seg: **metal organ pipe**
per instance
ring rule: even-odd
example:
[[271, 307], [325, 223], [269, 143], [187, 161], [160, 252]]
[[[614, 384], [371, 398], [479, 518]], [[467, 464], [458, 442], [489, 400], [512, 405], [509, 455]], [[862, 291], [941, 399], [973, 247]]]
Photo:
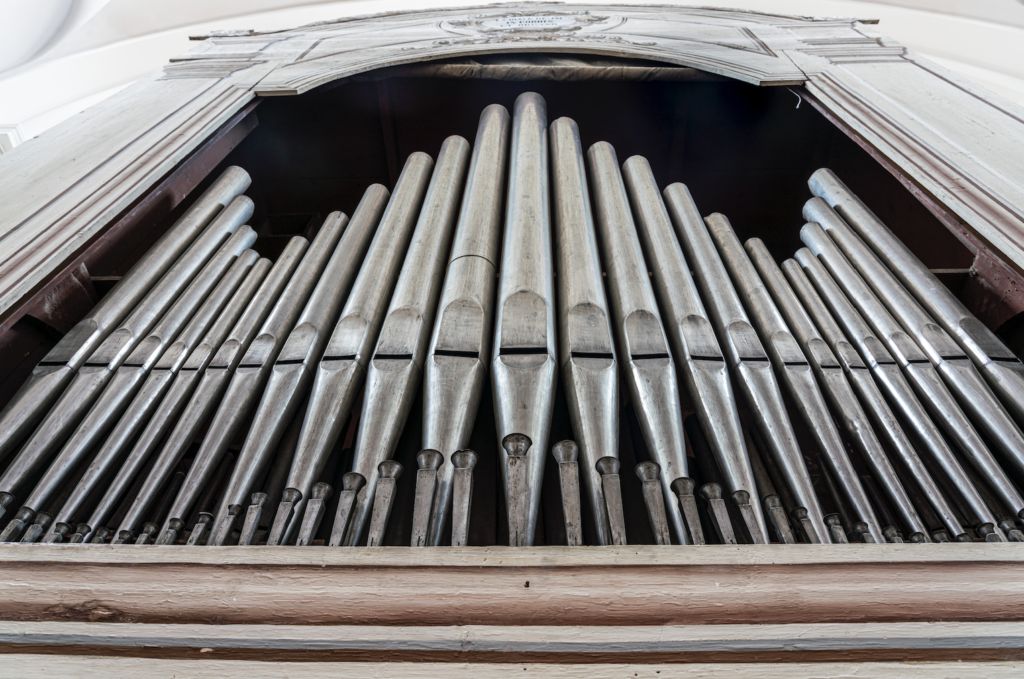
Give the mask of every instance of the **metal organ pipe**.
[[[913, 297], [838, 215], [820, 198], [813, 198], [805, 204], [804, 213], [807, 220], [818, 222], [838, 245], [848, 259], [864, 276], [879, 298], [917, 344], [977, 427], [988, 437], [1004, 456], [1020, 473], [1024, 473], [1024, 435], [999, 401], [992, 393], [968, 357], [943, 329], [936, 325]], [[1013, 506], [1013, 511], [1020, 512], [1024, 507]]]
[[399, 276], [400, 264], [406, 254], [434, 165], [433, 160], [425, 153], [413, 153], [406, 161], [361, 268], [318, 366], [305, 416], [284, 492], [268, 537], [268, 544], [289, 544], [296, 539], [303, 515], [305, 504], [347, 422], [354, 402], [363, 384], [371, 352], [377, 341], [387, 307]]
[[[802, 240], [843, 290], [834, 290], [854, 305], [870, 324], [872, 328], [851, 326], [847, 330], [881, 385], [888, 390], [891, 399], [902, 408], [919, 433], [924, 434], [930, 452], [957, 487], [981, 523], [996, 523], [996, 518], [969, 480], [953, 454], [942, 442], [942, 436], [935, 430], [932, 418], [956, 444], [964, 455], [989, 481], [1007, 504], [1019, 503], [1020, 498], [1013, 486], [938, 375], [924, 353], [902, 329], [878, 300], [836, 245], [817, 223], [808, 223], [801, 231]], [[931, 417], [917, 406], [923, 403]], [[805, 271], [814, 272], [805, 265]]]
[[[202, 305], [178, 337], [159, 358], [146, 380], [102, 444], [69, 498], [64, 503], [57, 514], [52, 535], [64, 536], [72, 531], [74, 521], [87, 497], [120, 457], [130, 443], [142, 430], [153, 415], [174, 381], [175, 377], [193, 349], [201, 342], [205, 334], [220, 321], [221, 316], [258, 262], [258, 254], [252, 249], [242, 252], [206, 298]], [[264, 260], [258, 269], [264, 273], [270, 266], [269, 261]], [[236, 305], [236, 313], [241, 313], [240, 305]], [[249, 294], [256, 290], [253, 284]]]
[[[353, 471], [362, 475], [367, 482], [357, 495], [344, 539], [347, 546], [356, 545], [367, 531], [372, 512], [380, 466], [393, 456], [413, 402], [419, 389], [423, 363], [428, 347], [444, 274], [444, 268], [448, 258], [470, 156], [469, 143], [461, 137], [451, 136], [443, 143], [403, 265], [367, 372], [366, 389], [354, 451]], [[383, 531], [391, 509], [383, 515]]]
[[[1024, 367], [830, 170], [812, 175], [800, 250], [779, 266], [759, 238], [741, 245], [725, 215], [702, 216], [682, 183], [659, 190], [651, 164], [638, 155], [619, 165], [613, 146], [599, 141], [584, 153], [579, 127], [567, 117], [548, 124], [545, 99], [530, 91], [517, 98], [512, 116], [499, 104], [482, 110], [473, 147], [458, 135], [445, 139], [436, 162], [420, 151], [409, 156], [391, 195], [381, 184], [368, 187], [351, 219], [332, 211], [312, 243], [294, 236], [272, 265], [256, 253], [246, 172], [230, 167], [100, 303], [51, 351], [0, 416], [0, 455], [13, 457], [0, 478], [0, 518], [9, 513], [0, 541], [172, 545], [191, 527], [187, 545], [312, 545], [329, 534], [329, 546], [384, 546], [412, 513], [412, 547], [439, 546], [450, 527], [452, 547], [478, 541], [494, 520], [474, 524], [473, 488], [503, 487], [511, 546], [534, 545], [547, 463], [559, 466], [546, 480], [567, 544], [626, 545], [629, 522], [647, 518], [656, 544], [875, 543], [1023, 540], [1024, 500], [1003, 465], [1024, 474]], [[623, 476], [619, 459], [620, 368], [649, 458]], [[489, 370], [498, 448], [493, 458], [468, 450]], [[836, 507], [824, 517], [789, 416], [787, 402], [799, 412], [820, 463], [823, 499]], [[407, 480], [395, 455], [422, 387], [422, 444]], [[574, 438], [548, 447], [559, 377]], [[352, 455], [334, 452], [347, 425], [355, 437]], [[846, 451], [847, 442], [870, 474], [860, 477]], [[690, 434], [698, 470], [689, 475], [686, 434]]]
[[812, 174], [808, 182], [812, 193], [826, 201], [871, 248], [938, 324], [942, 326], [972, 360], [991, 388], [1019, 423], [1024, 422], [1024, 365], [995, 334], [981, 323], [888, 228], [831, 170], [823, 168]]
[[[759, 497], [747, 451], [727, 364], [693, 280], [647, 159], [635, 155], [623, 164], [623, 176], [631, 201], [642, 246], [653, 275], [654, 290], [664, 315], [666, 331], [702, 428], [724, 477], [730, 499], [738, 491], [745, 491], [752, 497]], [[767, 536], [767, 528], [760, 502], [754, 502], [751, 507], [762, 536]]]
[[[830, 466], [840, 488], [851, 505], [858, 520], [866, 523], [872, 536], [879, 542], [884, 540], [879, 523], [847, 454], [841, 438], [806, 357], [792, 335], [787, 324], [778, 310], [727, 220], [723, 215], [714, 214], [707, 218], [708, 229], [737, 288], [744, 294], [743, 299], [782, 383], [787, 389], [823, 457]], [[838, 368], [833, 357], [828, 357], [831, 366]]]
[[797, 259], [786, 260], [782, 266], [789, 283], [805, 309], [839, 360], [850, 382], [879, 433], [920, 486], [928, 502], [950, 534], [956, 537], [966, 533], [919, 457], [914, 446], [887, 402], [870, 369], [841, 329], [798, 261], [807, 261], [809, 266], [821, 266], [805, 248], [796, 254]]
[[687, 188], [681, 184], [672, 184], [663, 193], [668, 210], [682, 246], [695, 271], [697, 284], [708, 307], [710, 316], [736, 380], [742, 389], [769, 454], [785, 478], [790, 490], [806, 520], [798, 522], [812, 532], [804, 536], [808, 541], [830, 543], [829, 534], [802, 455], [768, 356], [750, 322], [717, 250]]
[[[25, 383], [0, 414], [0, 460], [6, 458], [34, 429], [96, 349], [107, 337], [139, 304], [218, 214], [249, 187], [250, 175], [240, 168], [231, 166], [223, 173], [96, 305], [84, 318], [72, 328], [42, 360]], [[235, 226], [248, 218], [247, 214]]]
[[[144, 339], [110, 377], [109, 382], [74, 432], [44, 473], [18, 512], [18, 521], [31, 523], [31, 514], [43, 508], [57, 491], [61, 484], [78, 466], [81, 461], [116, 423], [133, 398], [143, 386], [153, 367], [227, 271], [244, 251], [250, 253], [254, 262], [256, 256], [248, 249], [256, 239], [256, 233], [250, 227], [242, 227], [229, 238]], [[9, 540], [16, 536], [5, 530], [0, 538]]]
[[361, 266], [390, 194], [382, 185], [372, 185], [365, 193], [350, 222], [340, 211], [329, 215], [323, 229], [336, 223], [344, 232], [279, 354], [271, 370], [260, 401], [217, 513], [208, 545], [222, 545], [235, 527], [234, 517], [240, 516], [260, 473], [264, 471], [303, 399], [312, 379], [312, 365], [319, 363], [329, 337], [328, 330], [334, 326], [343, 303]]
[[582, 468], [583, 487], [594, 521], [595, 535], [599, 545], [612, 544], [601, 478], [595, 463], [603, 457], [618, 457], [619, 413], [618, 369], [602, 275], [582, 147], [576, 122], [561, 117], [550, 125], [555, 235], [554, 241], [557, 266], [559, 338], [562, 380]]
[[508, 150], [511, 122], [507, 109], [497, 104], [486, 107], [480, 117], [458, 221], [424, 370], [424, 408], [422, 447], [440, 452], [444, 459], [438, 470], [428, 527], [427, 545], [440, 545], [453, 500], [456, 469], [451, 456], [468, 446], [485, 384], [491, 352], [498, 259], [502, 228], [502, 210], [507, 179]]
[[662, 495], [668, 509], [667, 515], [672, 534], [679, 544], [686, 544], [688, 538], [680, 505], [670, 486], [676, 478], [689, 477], [677, 375], [633, 220], [614, 149], [606, 142], [599, 142], [588, 150], [588, 167], [594, 193], [595, 215], [610, 292], [609, 298], [624, 363], [624, 375], [648, 451], [659, 467]]
[[546, 103], [538, 93], [524, 93], [516, 99], [513, 118], [506, 214], [494, 339], [495, 345], [491, 373], [502, 483], [506, 491], [506, 508], [512, 505], [508, 492], [508, 454], [500, 442], [512, 434], [526, 435], [534, 445], [527, 453], [527, 492], [524, 545], [533, 545], [540, 504], [541, 490], [557, 380], [557, 356], [555, 322], [555, 302], [548, 177], [548, 149]]
[[[253, 202], [244, 196], [237, 196], [214, 220], [150, 290], [114, 331], [94, 349], [71, 379], [66, 389], [0, 478], [0, 512], [6, 511], [29, 478], [47, 463], [73, 433], [92, 405], [100, 396], [118, 369], [146, 337], [217, 250], [232, 236], [252, 214]], [[246, 248], [247, 244], [237, 250], [236, 255]]]
[[[929, 542], [928, 532], [896, 474], [847, 376], [853, 371], [846, 355], [836, 356], [822, 338], [817, 329], [761, 240], [751, 239], [746, 242], [745, 247], [764, 284], [795, 335], [838, 419], [838, 423], [845, 429], [849, 438], [881, 485], [909, 531], [908, 540], [915, 542]], [[854, 353], [855, 365], [867, 375], [863, 364]]]
[[[217, 407], [240, 362], [286, 287], [308, 248], [308, 241], [300, 237], [293, 237], [264, 280], [249, 306], [219, 347], [204, 343], [194, 351], [180, 372], [166, 399], [185, 404], [184, 409], [163, 441], [163, 445], [151, 471], [123, 518], [116, 534], [116, 539], [130, 539], [163, 486], [170, 478], [190, 445]], [[161, 440], [152, 421], [128, 457], [139, 464]], [[95, 530], [110, 518], [116, 505], [109, 491], [107, 497], [88, 524]], [[126, 489], [132, 481], [119, 475]]]
[[[160, 531], [159, 544], [173, 543], [182, 529], [194, 502], [215, 471], [220, 459], [246, 420], [261, 394], [288, 335], [326, 266], [340, 239], [348, 220], [343, 218], [326, 220], [273, 309], [240, 361], [209, 426], [208, 432], [170, 509], [168, 517]], [[214, 531], [219, 527], [215, 522]]]

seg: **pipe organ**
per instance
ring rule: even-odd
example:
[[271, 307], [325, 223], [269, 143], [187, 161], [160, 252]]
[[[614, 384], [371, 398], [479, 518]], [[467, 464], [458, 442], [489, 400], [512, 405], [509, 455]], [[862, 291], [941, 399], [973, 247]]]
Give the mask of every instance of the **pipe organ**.
[[[939, 171], [940, 142], [922, 150], [845, 101], [856, 73], [882, 92], [913, 57], [864, 42], [865, 23], [663, 9], [537, 7], [395, 14], [324, 29], [327, 42], [359, 37], [363, 56], [261, 35], [212, 36], [145, 86], [165, 95], [211, 77], [252, 95], [139, 182], [89, 199], [110, 202], [103, 223], [53, 216], [35, 245], [51, 264], [15, 276], [15, 263], [0, 261], [0, 356], [0, 574], [17, 585], [0, 608], [0, 644], [24, 645], [24, 628], [6, 642], [4, 624], [92, 624], [108, 604], [132, 633], [149, 625], [199, 625], [238, 657], [251, 657], [218, 623], [249, 628], [287, 661], [291, 642], [267, 632], [274, 625], [299, 626], [298, 658], [393, 660], [420, 643], [382, 631], [383, 646], [347, 638], [366, 630], [491, 627], [540, 635], [518, 651], [455, 648], [445, 632], [409, 661], [531, 662], [607, 663], [606, 650], [552, 650], [543, 644], [558, 626], [578, 626], [585, 640], [611, 625], [638, 663], [720, 661], [692, 639], [669, 651], [647, 649], [629, 625], [684, 629], [800, 625], [957, 624], [949, 633], [927, 632], [949, 660], [1018, 660], [1020, 645], [983, 626], [1019, 620], [1014, 570], [1024, 538], [1024, 369], [1020, 359], [1024, 248], [1013, 220], [988, 198], [999, 182], [979, 177], [999, 159], [963, 160], [961, 191]], [[713, 642], [738, 663], [819, 657], [773, 636], [754, 652], [735, 640]], [[403, 25], [439, 52], [412, 62], [371, 28]], [[893, 658], [934, 660], [887, 627]], [[308, 627], [350, 625], [319, 647]], [[871, 643], [855, 639], [856, 659], [881, 660]], [[168, 601], [146, 599], [162, 578], [174, 585]], [[732, 46], [740, 26], [766, 49]], [[882, 94], [861, 104], [895, 117]], [[822, 662], [846, 658], [840, 644], [824, 652]], [[278, 49], [239, 57], [265, 39]], [[192, 648], [166, 634], [157, 647]], [[806, 604], [779, 607], [785, 590]], [[74, 227], [83, 239], [74, 247], [61, 240]], [[319, 613], [304, 604], [311, 595], [325, 597]]]
[[[726, 214], [704, 214], [683, 182], [660, 187], [647, 159], [636, 154], [621, 163], [612, 144], [600, 140], [584, 150], [577, 124], [566, 116], [549, 122], [544, 97], [524, 91], [509, 112], [498, 103], [483, 109], [473, 145], [457, 135], [446, 138], [434, 159], [424, 151], [409, 155], [392, 190], [371, 184], [350, 216], [333, 211], [309, 239], [294, 236], [272, 264], [255, 250], [245, 169], [229, 167], [106, 296], [100, 310], [81, 320], [39, 364], [0, 417], [8, 465], [0, 480], [4, 542], [188, 545], [465, 546], [478, 523], [496, 523], [469, 494], [483, 468], [463, 467], [467, 494], [454, 503], [455, 456], [493, 458], [507, 544], [812, 544], [1024, 541], [1024, 502], [1017, 487], [1024, 468], [1024, 435], [1012, 414], [1024, 411], [1024, 368], [1011, 350], [964, 306], [833, 171], [823, 167], [807, 178], [813, 196], [803, 205], [802, 247], [780, 262], [756, 236], [742, 244]], [[488, 363], [496, 445], [480, 452], [469, 449]], [[403, 455], [398, 448], [418, 400], [423, 439], [438, 447]], [[629, 408], [640, 435], [631, 460], [624, 460], [617, 441], [622, 409]], [[571, 426], [571, 438], [555, 443], [549, 435], [559, 392]], [[623, 495], [621, 484], [628, 478], [641, 492]], [[351, 448], [338, 445], [347, 427]]]

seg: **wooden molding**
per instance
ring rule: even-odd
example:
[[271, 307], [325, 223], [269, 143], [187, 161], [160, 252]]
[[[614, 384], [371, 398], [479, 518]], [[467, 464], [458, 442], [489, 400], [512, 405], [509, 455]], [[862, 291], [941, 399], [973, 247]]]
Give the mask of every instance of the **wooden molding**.
[[32, 653], [40, 655], [81, 655], [178, 659], [337, 662], [555, 663], [564, 664], [745, 662], [826, 663], [861, 659], [875, 661], [995, 661], [1024, 659], [1024, 640], [1019, 623], [883, 623], [760, 625], [694, 625], [660, 626], [654, 635], [650, 626], [460, 626], [228, 625], [47, 622], [39, 623], [0, 623], [0, 653]]
[[520, 3], [453, 9], [432, 9], [353, 18], [273, 32], [225, 31], [207, 38], [159, 72], [0, 157], [0, 316], [22, 303], [58, 271], [66, 270], [101, 231], [254, 97], [298, 94], [320, 85], [376, 69], [445, 58], [497, 52], [570, 52], [656, 60], [761, 85], [805, 85], [826, 110], [875, 147], [981, 243], [990, 244], [1010, 269], [1024, 270], [1024, 110], [911, 53], [857, 19], [817, 19], [737, 10], [690, 7]]
[[773, 546], [468, 548], [210, 548], [107, 546], [0, 546], [0, 578], [5, 594], [0, 603], [0, 620], [250, 624], [404, 625], [600, 625], [761, 624], [947, 621], [1024, 621], [1024, 583], [1019, 576], [1024, 543]]
[[867, 679], [926, 679], [962, 677], [983, 677], [987, 679], [1015, 679], [1021, 675], [1021, 662], [877, 662], [781, 663], [609, 664], [596, 667], [590, 664], [487, 663], [331, 662], [298, 662], [129, 658], [54, 656], [18, 654], [2, 658], [4, 671], [13, 676], [30, 678], [73, 677], [80, 679], [134, 679], [140, 677], [215, 677], [219, 679], [250, 679], [254, 677], [288, 677], [294, 679], [321, 679], [325, 677], [388, 679], [521, 679], [527, 677], [567, 679], [618, 679], [623, 677], [649, 679], [815, 679], [823, 677]]

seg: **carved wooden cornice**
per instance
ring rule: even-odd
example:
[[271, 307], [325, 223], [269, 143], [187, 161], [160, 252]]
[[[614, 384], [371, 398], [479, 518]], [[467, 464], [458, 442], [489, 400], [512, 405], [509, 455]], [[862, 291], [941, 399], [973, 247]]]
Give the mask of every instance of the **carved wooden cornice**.
[[240, 31], [209, 37], [158, 72], [0, 158], [0, 321], [49, 279], [62, 273], [108, 224], [254, 97], [299, 94], [322, 84], [375, 69], [420, 61], [497, 52], [570, 52], [650, 59], [695, 68], [758, 85], [804, 85], [817, 104], [895, 170], [974, 251], [989, 245], [1006, 273], [1024, 270], [1024, 128], [1024, 110], [920, 58], [874, 31], [868, 20], [821, 19], [715, 8], [511, 3], [470, 8], [411, 11], [345, 19], [267, 33]]

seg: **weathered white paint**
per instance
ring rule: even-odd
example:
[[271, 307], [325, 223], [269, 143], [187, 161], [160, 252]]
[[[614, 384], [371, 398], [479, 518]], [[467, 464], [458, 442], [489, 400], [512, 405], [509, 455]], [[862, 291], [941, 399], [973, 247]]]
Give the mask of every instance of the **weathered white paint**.
[[578, 654], [751, 652], [766, 651], [937, 650], [1024, 649], [1024, 623], [908, 623], [745, 625], [601, 626], [434, 626], [430, 627], [323, 625], [229, 625], [53, 622], [0, 622], [0, 644], [38, 644], [56, 647], [72, 645], [138, 647], [291, 650], [356, 650], [379, 651], [416, 649], [422, 651]]
[[70, 676], [82, 679], [135, 679], [142, 676], [152, 679], [167, 677], [204, 677], [210, 679], [250, 679], [254, 677], [289, 677], [295, 679], [320, 679], [326, 676], [353, 678], [452, 679], [504, 679], [531, 677], [575, 679], [683, 679], [817, 679], [824, 676], [833, 679], [960, 679], [964, 677], [983, 677], [987, 679], [1018, 678], [1024, 670], [1024, 663], [1011, 662], [861, 663], [801, 663], [643, 664], [573, 665], [569, 664], [379, 663], [321, 663], [212, 660], [175, 660], [86, 657], [12, 654], [3, 656], [4, 671], [24, 678]]

